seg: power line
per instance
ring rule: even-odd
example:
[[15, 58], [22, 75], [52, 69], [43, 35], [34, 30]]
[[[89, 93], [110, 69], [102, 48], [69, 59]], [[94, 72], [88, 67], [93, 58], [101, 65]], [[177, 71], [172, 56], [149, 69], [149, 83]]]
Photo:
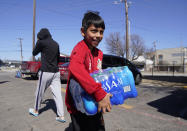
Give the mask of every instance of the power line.
[[[44, 7], [38, 9], [40, 9], [45, 10], [56, 14], [65, 15], [71, 16], [71, 17], [80, 19], [81, 18], [76, 16], [78, 15], [73, 15], [69, 13], [68, 14], [67, 12], [72, 11], [72, 9], [78, 8], [82, 8], [81, 9], [88, 5], [90, 5], [95, 6], [93, 5], [97, 6], [98, 4], [101, 5], [106, 5], [110, 3], [108, 2], [109, 3], [105, 2], [101, 1], [103, 2], [99, 1], [101, 2], [90, 1], [86, 1], [85, 3], [85, 1], [81, 3], [80, 1], [77, 3], [74, 2], [68, 3], [65, 4], [68, 8], [69, 9], [63, 8], [64, 10], [65, 11], [63, 12], [60, 11], [57, 11], [57, 7], [56, 10]], [[73, 8], [70, 8], [68, 7], [72, 7]], [[60, 10], [62, 10], [61, 8]], [[65, 14], [64, 12], [66, 12]]]
[[43, 9], [41, 8], [39, 9], [50, 12], [61, 15], [66, 15], [76, 19], [80, 19], [80, 17], [76, 15], [73, 15], [69, 13], [66, 13], [52, 9], [46, 9], [48, 8]]
[[[66, 7], [67, 5], [68, 10], [65, 9], [65, 11], [67, 11], [77, 8], [82, 8], [86, 6], [87, 7], [89, 5], [93, 5], [91, 6], [95, 5], [99, 5], [97, 4], [101, 5], [105, 5], [109, 3], [110, 3], [110, 1], [98, 0], [93, 1], [93, 0], [92, 1], [82, 0], [83, 1], [74, 2], [70, 1], [66, 1], [69, 2], [64, 4]], [[71, 7], [73, 8], [68, 8]]]
[[[0, 14], [3, 14], [4, 12], [4, 14], [8, 12], [9, 11], [11, 10], [9, 9], [17, 8], [18, 8], [18, 7], [21, 2], [15, 2], [11, 3], [13, 2], [9, 2], [5, 1], [7, 2], [3, 1], [5, 2], [0, 1], [0, 7], [2, 7], [4, 8], [0, 8]], [[6, 6], [5, 7], [5, 5], [6, 5]]]
[[[0, 50], [0, 53], [5, 52], [5, 53], [10, 52], [20, 52], [21, 50]], [[22, 50], [23, 53], [24, 52], [31, 52], [28, 50]]]

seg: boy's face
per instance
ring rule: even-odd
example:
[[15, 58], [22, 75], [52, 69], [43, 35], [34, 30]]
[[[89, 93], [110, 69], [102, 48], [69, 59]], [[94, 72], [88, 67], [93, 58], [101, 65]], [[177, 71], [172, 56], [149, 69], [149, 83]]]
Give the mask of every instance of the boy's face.
[[81, 33], [87, 43], [93, 47], [97, 47], [102, 39], [103, 37], [104, 29], [100, 27], [98, 28], [96, 28], [93, 24], [92, 25], [91, 24], [87, 30], [85, 32], [83, 28], [81, 28]]

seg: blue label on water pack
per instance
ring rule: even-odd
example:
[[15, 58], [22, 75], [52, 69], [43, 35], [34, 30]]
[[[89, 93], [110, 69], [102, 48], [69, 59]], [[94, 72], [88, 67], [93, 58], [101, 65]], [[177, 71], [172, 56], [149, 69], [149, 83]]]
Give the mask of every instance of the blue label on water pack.
[[[110, 100], [112, 105], [116, 105], [123, 104], [126, 98], [133, 98], [137, 96], [137, 92], [135, 86], [135, 84], [132, 72], [129, 70], [127, 66], [123, 66], [125, 67], [118, 67], [108, 68], [104, 70], [100, 71], [97, 71], [91, 74], [90, 74], [94, 79], [96, 82], [100, 82], [102, 84], [102, 88], [108, 93], [111, 93], [112, 95], [111, 99]], [[85, 113], [88, 115], [93, 115], [97, 113], [97, 104], [95, 100], [84, 91], [81, 89], [79, 91], [81, 95], [79, 98], [82, 98], [82, 101], [80, 101], [76, 100], [77, 96], [75, 96], [75, 100], [74, 100], [76, 108], [83, 113]], [[74, 80], [72, 85], [70, 81], [70, 87], [73, 87], [75, 86], [75, 84]], [[79, 94], [77, 91], [71, 91], [71, 88], [70, 89], [70, 91], [76, 93], [76, 95]], [[81, 88], [80, 85], [78, 84], [77, 88]], [[84, 106], [84, 109], [81, 107]], [[74, 95], [72, 95], [73, 97], [74, 99]]]

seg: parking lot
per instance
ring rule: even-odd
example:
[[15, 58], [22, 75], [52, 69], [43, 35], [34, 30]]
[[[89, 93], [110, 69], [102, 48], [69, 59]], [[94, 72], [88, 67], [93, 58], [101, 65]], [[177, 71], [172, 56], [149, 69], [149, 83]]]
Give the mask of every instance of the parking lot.
[[[136, 87], [138, 91], [138, 97], [131, 99], [127, 99], [123, 105], [117, 106], [113, 106], [112, 111], [109, 113], [104, 114], [106, 129], [108, 131], [186, 131], [187, 127], [187, 87], [186, 89], [187, 84], [182, 83], [178, 83], [163, 81], [143, 79], [142, 83]], [[23, 79], [19, 78], [15, 78], [15, 72], [0, 71], [0, 131], [65, 131], [71, 131], [71, 123], [69, 115], [65, 107], [65, 113], [66, 123], [60, 123], [55, 121], [56, 113], [56, 109], [50, 90], [48, 89], [45, 94], [44, 99], [47, 103], [41, 105], [41, 114], [37, 117], [30, 116], [27, 110], [34, 105], [34, 95], [36, 87], [37, 80], [33, 80], [27, 76]], [[62, 90], [63, 100], [64, 100], [66, 84], [62, 84]]]

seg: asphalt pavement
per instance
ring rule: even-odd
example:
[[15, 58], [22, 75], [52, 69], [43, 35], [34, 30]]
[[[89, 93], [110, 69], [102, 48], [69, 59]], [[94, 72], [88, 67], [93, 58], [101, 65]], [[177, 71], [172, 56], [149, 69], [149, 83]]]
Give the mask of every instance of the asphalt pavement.
[[[104, 114], [105, 123], [106, 127], [106, 131], [186, 131], [187, 127], [187, 95], [186, 84], [182, 83], [175, 83], [144, 79], [142, 83], [138, 86], [136, 86], [138, 91], [138, 97], [136, 98], [126, 100], [124, 104], [120, 106], [113, 106], [112, 111], [109, 113]], [[34, 95], [36, 87], [37, 80], [32, 80], [31, 78], [27, 77], [23, 79], [19, 78], [15, 78], [15, 72], [8, 72], [0, 71], [0, 131], [70, 131], [72, 130], [70, 117], [64, 104], [66, 123], [60, 123], [55, 120], [56, 114], [56, 108], [49, 88], [44, 95], [45, 104], [41, 105], [40, 115], [37, 117], [29, 116], [28, 109], [34, 105]], [[64, 100], [66, 84], [62, 84], [62, 95]]]

